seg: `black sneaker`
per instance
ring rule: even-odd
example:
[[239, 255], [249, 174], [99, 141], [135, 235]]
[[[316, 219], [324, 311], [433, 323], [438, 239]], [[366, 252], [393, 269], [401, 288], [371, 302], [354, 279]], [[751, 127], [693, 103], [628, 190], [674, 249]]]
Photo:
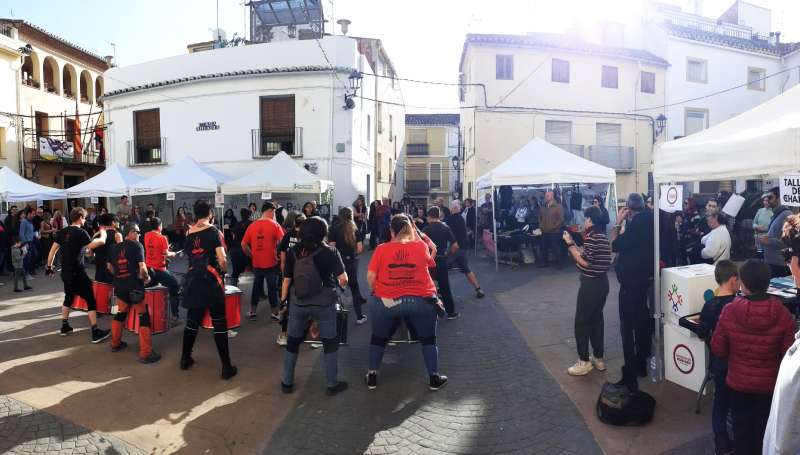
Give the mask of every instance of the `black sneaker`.
[[271, 313], [271, 318], [277, 322], [280, 322], [280, 314], [278, 313]]
[[255, 321], [257, 320], [257, 316], [256, 313], [252, 312], [251, 311], [248, 315], [248, 319], [251, 321]]
[[348, 387], [348, 386], [347, 382], [341, 381], [339, 381], [335, 386], [331, 387], [327, 387], [326, 391], [326, 395], [330, 396], [334, 396], [341, 392], [345, 391]]
[[30, 286], [26, 286], [25, 285], [24, 290], [31, 290], [34, 289]]
[[106, 330], [98, 329], [92, 334], [92, 338], [91, 342], [94, 344], [97, 344], [105, 340], [110, 337], [111, 334], [109, 330]]
[[476, 290], [476, 297], [479, 298], [484, 298], [485, 296], [485, 294], [482, 289], [480, 289], [480, 288]]
[[127, 348], [128, 344], [126, 342], [122, 341], [121, 341], [119, 345], [115, 347], [113, 346], [112, 345], [111, 351], [114, 352], [118, 352], [126, 348]]
[[158, 362], [161, 358], [161, 355], [154, 351], [153, 351], [145, 358], [140, 358], [139, 361], [140, 363], [147, 364]]
[[59, 333], [62, 337], [66, 336], [72, 333], [73, 332], [73, 328], [68, 324], [62, 324], [62, 326]]
[[24, 292], [20, 289], [14, 289], [13, 293], [14, 292], [17, 293], [21, 293]]
[[440, 389], [446, 385], [447, 381], [447, 376], [438, 374], [433, 374], [435, 375], [430, 375], [429, 380], [429, 390], [436, 391]]
[[281, 383], [281, 391], [285, 394], [289, 394], [293, 392], [293, 385], [287, 385], [282, 382]]
[[448, 320], [452, 320], [456, 319], [460, 317], [460, 313], [456, 312], [452, 312], [454, 313], [449, 313], [447, 314], [447, 318]]
[[227, 380], [232, 378], [236, 375], [238, 371], [237, 367], [230, 365], [232, 366], [224, 367], [222, 368], [221, 377], [222, 379]]
[[183, 370], [188, 370], [195, 362], [192, 357], [185, 357], [187, 358], [182, 358], [180, 362], [180, 369]]
[[365, 377], [365, 382], [369, 390], [373, 390], [377, 388], [377, 373], [375, 372], [368, 372]]

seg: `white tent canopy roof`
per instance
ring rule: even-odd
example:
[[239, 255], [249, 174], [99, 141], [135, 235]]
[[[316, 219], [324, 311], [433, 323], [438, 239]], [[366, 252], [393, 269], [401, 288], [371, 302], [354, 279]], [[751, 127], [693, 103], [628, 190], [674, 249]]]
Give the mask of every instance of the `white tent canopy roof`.
[[177, 163], [171, 165], [159, 173], [134, 185], [132, 195], [147, 195], [169, 193], [196, 192], [216, 192], [219, 186], [231, 180], [229, 177], [197, 162], [192, 158], [188, 156]]
[[477, 188], [482, 189], [494, 186], [515, 185], [587, 183], [615, 183], [616, 175], [614, 170], [572, 154], [538, 137], [532, 140], [511, 156], [488, 173], [477, 179]]
[[330, 181], [322, 179], [300, 166], [297, 162], [284, 152], [280, 152], [251, 173], [222, 185], [222, 193], [229, 195], [267, 192], [286, 193], [309, 193], [318, 194], [324, 192], [334, 184]]
[[145, 179], [127, 168], [117, 163], [113, 163], [105, 170], [99, 174], [81, 183], [66, 190], [67, 196], [72, 198], [81, 197], [118, 197], [130, 194], [133, 185]]
[[654, 150], [654, 181], [659, 182], [680, 182], [706, 180], [726, 180], [750, 176], [773, 175], [800, 170], [800, 85], [752, 109], [719, 124], [681, 139], [659, 144]]
[[52, 200], [65, 199], [66, 197], [64, 190], [43, 186], [25, 179], [20, 176], [7, 166], [0, 169], [0, 200], [9, 202], [20, 201], [47, 200]]

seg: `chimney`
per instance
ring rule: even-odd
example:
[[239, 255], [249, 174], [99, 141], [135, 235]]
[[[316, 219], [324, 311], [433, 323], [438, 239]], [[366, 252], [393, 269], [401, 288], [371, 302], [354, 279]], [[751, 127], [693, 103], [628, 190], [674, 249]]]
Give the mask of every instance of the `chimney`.
[[703, 0], [693, 0], [693, 12], [695, 15], [702, 16], [703, 14]]
[[776, 31], [775, 34], [775, 42], [777, 44], [775, 45], [780, 44], [780, 39], [781, 33], [780, 31]]
[[339, 24], [341, 28], [342, 35], [347, 35], [349, 26], [351, 23], [351, 21], [347, 19], [341, 19], [337, 21], [337, 24]]
[[104, 59], [108, 67], [110, 68], [115, 66], [114, 61], [114, 57], [110, 55], [108, 55], [104, 57]]

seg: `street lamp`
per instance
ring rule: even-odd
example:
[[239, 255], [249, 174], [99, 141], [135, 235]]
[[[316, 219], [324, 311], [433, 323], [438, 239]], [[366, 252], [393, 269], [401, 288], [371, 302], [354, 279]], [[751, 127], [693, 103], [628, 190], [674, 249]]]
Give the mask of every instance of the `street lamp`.
[[665, 117], [663, 113], [658, 115], [658, 116], [655, 120], [655, 126], [656, 136], [660, 135], [663, 131], [666, 125], [667, 118]]
[[360, 87], [363, 76], [361, 72], [354, 69], [351, 73], [348, 78], [349, 82], [349, 87], [350, 91], [344, 94], [345, 100], [345, 104], [344, 108], [347, 110], [355, 108], [355, 103], [353, 99], [356, 95]]

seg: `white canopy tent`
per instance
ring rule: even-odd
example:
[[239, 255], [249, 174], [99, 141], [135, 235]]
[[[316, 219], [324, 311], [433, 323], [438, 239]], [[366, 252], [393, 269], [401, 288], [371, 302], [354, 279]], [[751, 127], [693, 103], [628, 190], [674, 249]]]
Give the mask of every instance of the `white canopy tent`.
[[149, 195], [169, 193], [190, 192], [216, 193], [221, 185], [231, 180], [229, 177], [197, 162], [192, 158], [188, 156], [178, 162], [169, 166], [161, 172], [149, 178], [143, 180], [133, 185], [132, 190], [133, 195]]
[[322, 194], [334, 185], [332, 181], [322, 179], [300, 166], [297, 162], [284, 152], [279, 153], [252, 172], [242, 177], [224, 184], [221, 189], [222, 193], [228, 195], [259, 193], [309, 193]]
[[66, 190], [66, 195], [71, 198], [86, 197], [120, 197], [124, 195], [130, 195], [133, 186], [145, 179], [127, 168], [117, 163], [114, 163], [101, 173], [81, 183]]
[[[655, 147], [653, 159], [654, 205], [659, 208], [660, 184], [681, 182], [730, 180], [743, 177], [778, 175], [783, 173], [800, 171], [800, 86], [796, 86], [786, 92], [750, 110], [710, 128], [680, 139], [659, 144]], [[654, 268], [655, 272], [654, 295], [660, 300], [660, 244], [655, 240]], [[654, 310], [656, 319], [661, 320], [660, 301]], [[654, 239], [660, 239], [660, 225], [656, 221]], [[663, 359], [659, 358], [659, 365], [663, 367]], [[658, 339], [662, 339], [661, 334], [657, 332]], [[658, 352], [663, 355], [663, 346]]]
[[42, 200], [50, 200], [67, 199], [64, 190], [43, 186], [25, 179], [20, 176], [7, 166], [0, 169], [0, 200], [6, 202]]
[[[484, 189], [491, 188], [493, 205], [494, 201], [495, 188], [499, 186], [515, 186], [556, 184], [599, 183], [615, 184], [616, 174], [614, 170], [577, 156], [537, 137], [532, 140], [505, 161], [486, 174], [477, 179], [476, 185], [477, 189]], [[497, 232], [494, 206], [492, 206], [494, 238], [497, 239]], [[496, 270], [499, 266], [498, 255], [495, 251], [495, 258]]]

